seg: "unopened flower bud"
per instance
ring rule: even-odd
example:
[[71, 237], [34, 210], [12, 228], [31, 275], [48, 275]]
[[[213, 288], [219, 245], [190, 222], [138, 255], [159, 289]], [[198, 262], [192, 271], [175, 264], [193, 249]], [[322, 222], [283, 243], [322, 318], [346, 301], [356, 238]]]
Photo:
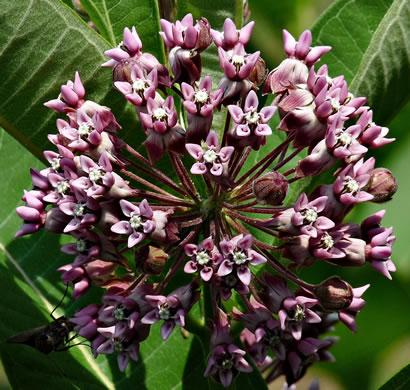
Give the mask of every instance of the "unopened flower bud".
[[257, 179], [253, 183], [253, 192], [258, 202], [263, 204], [267, 204], [275, 206], [277, 205], [281, 205], [287, 194], [289, 186], [289, 184], [285, 176], [278, 172], [269, 172]]
[[267, 76], [268, 70], [265, 64], [265, 62], [260, 56], [258, 60], [255, 65], [255, 66], [248, 77], [248, 79], [252, 82], [257, 86], [261, 85]]
[[153, 246], [146, 245], [139, 248], [135, 251], [135, 262], [136, 266], [141, 272], [152, 275], [160, 275], [169, 256], [161, 249]]
[[210, 30], [210, 26], [208, 21], [207, 19], [203, 17], [202, 19], [197, 21], [197, 26], [199, 30], [198, 39], [196, 46], [196, 50], [198, 53], [201, 52], [206, 49], [210, 46], [213, 40]]
[[129, 58], [125, 60], [118, 63], [113, 69], [113, 82], [120, 81], [125, 81], [130, 83], [131, 85], [133, 82], [131, 76], [131, 71], [134, 64], [138, 64], [138, 62], [131, 58]]
[[326, 280], [319, 285], [314, 291], [314, 293], [320, 304], [323, 309], [327, 311], [340, 311], [345, 309], [351, 305], [353, 298], [353, 290], [351, 286], [346, 282], [337, 277], [333, 277]]
[[366, 191], [374, 196], [374, 197], [371, 201], [375, 203], [379, 203], [387, 201], [391, 199], [396, 192], [398, 187], [397, 182], [391, 171], [385, 168], [377, 168], [370, 172], [371, 176]]

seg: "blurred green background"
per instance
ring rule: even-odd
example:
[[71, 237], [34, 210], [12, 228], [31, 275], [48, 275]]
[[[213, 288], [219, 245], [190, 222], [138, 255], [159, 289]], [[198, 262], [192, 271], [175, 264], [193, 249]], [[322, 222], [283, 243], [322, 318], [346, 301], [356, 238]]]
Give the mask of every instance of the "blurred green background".
[[[382, 206], [370, 204], [359, 205], [349, 217], [351, 221], [359, 222], [382, 207], [388, 211], [382, 225], [387, 226], [394, 225], [394, 231], [397, 238], [393, 254], [393, 260], [397, 268], [391, 282], [368, 266], [357, 269], [339, 269], [320, 261], [314, 266], [304, 271], [303, 276], [306, 280], [313, 283], [318, 282], [336, 273], [355, 287], [370, 283], [371, 287], [365, 294], [367, 305], [357, 318], [358, 334], [353, 334], [343, 325], [337, 325], [334, 335], [340, 336], [341, 341], [331, 350], [338, 362], [318, 364], [310, 371], [305, 379], [298, 385], [298, 389], [306, 389], [314, 377], [319, 378], [322, 390], [377, 389], [398, 370], [410, 361], [410, 315], [409, 310], [410, 288], [410, 255], [408, 250], [410, 211], [408, 204], [410, 185], [408, 178], [408, 172], [410, 165], [410, 135], [406, 133], [410, 122], [410, 107], [408, 103], [404, 110], [388, 125], [391, 137], [395, 137], [398, 141], [385, 147], [382, 151], [374, 153], [377, 160], [377, 166], [383, 166], [393, 171], [399, 183], [399, 190], [393, 201]], [[302, 31], [312, 26], [317, 17], [333, 2], [329, 0], [249, 0], [250, 20], [256, 21], [249, 52], [260, 50], [269, 69], [273, 69], [284, 58], [281, 29], [285, 28], [297, 38]], [[0, 389], [9, 389], [6, 377], [0, 364]], [[282, 383], [273, 384], [271, 389], [281, 389]]]

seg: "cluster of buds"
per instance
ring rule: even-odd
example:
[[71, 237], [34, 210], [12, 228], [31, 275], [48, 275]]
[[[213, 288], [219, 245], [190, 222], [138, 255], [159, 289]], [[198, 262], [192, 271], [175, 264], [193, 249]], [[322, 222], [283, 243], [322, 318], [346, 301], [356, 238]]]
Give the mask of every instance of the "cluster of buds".
[[[141, 136], [145, 136], [146, 156], [118, 138], [119, 125], [110, 109], [85, 99], [86, 92], [79, 75], [62, 87], [58, 98], [44, 104], [66, 116], [57, 120], [58, 133], [47, 137], [58, 151], [44, 151], [49, 167], [40, 171], [31, 170], [32, 186], [21, 199], [27, 204], [16, 209], [23, 222], [16, 238], [42, 230], [71, 236], [75, 241], [60, 248], [65, 253], [75, 256], [72, 263], [60, 266], [64, 283], [73, 287], [72, 299], [80, 299], [91, 288], [104, 288], [103, 301], [83, 307], [70, 319], [79, 335], [90, 341], [94, 355], [117, 353], [119, 369], [124, 372], [130, 360], [138, 360], [139, 344], [148, 338], [152, 324], [161, 322], [161, 337], [166, 340], [177, 326], [195, 332], [200, 327], [210, 329], [209, 360], [204, 374], [228, 386], [239, 372], [250, 372], [255, 365], [265, 370], [268, 382], [284, 375], [288, 387], [299, 380], [313, 362], [334, 359], [328, 350], [336, 341], [334, 337], [324, 336], [339, 320], [355, 333], [355, 317], [365, 304], [362, 295], [369, 285], [354, 288], [336, 276], [315, 285], [302, 280], [292, 270], [325, 261], [340, 267], [369, 265], [390, 279], [395, 268], [391, 258], [391, 249], [395, 239], [391, 228], [381, 227], [384, 210], [372, 215], [359, 224], [342, 222], [357, 203], [389, 201], [398, 187], [389, 170], [375, 167], [375, 158], [365, 158], [368, 149], [380, 147], [394, 140], [385, 138], [389, 129], [375, 124], [365, 98], [351, 95], [343, 76], [329, 77], [326, 64], [316, 70], [314, 65], [331, 48], [327, 46], [312, 47], [311, 31], [305, 31], [297, 41], [284, 30], [286, 59], [269, 74], [259, 52], [245, 52], [254, 24], [250, 23], [239, 30], [230, 18], [225, 21], [222, 32], [213, 30], [205, 18], [194, 23], [192, 14], [174, 24], [161, 19], [163, 41], [170, 50], [169, 59], [173, 74], [153, 56], [142, 51], [142, 43], [134, 27], [125, 29], [123, 42], [104, 54], [111, 59], [104, 66], [113, 68], [114, 85], [134, 106], [141, 123]], [[294, 204], [286, 200], [288, 192], [298, 180], [319, 174], [334, 167], [334, 183], [320, 185], [308, 193], [301, 193]], [[217, 46], [223, 77], [218, 81], [202, 74], [200, 54], [213, 44]], [[275, 131], [286, 131], [286, 139], [270, 148], [258, 162], [249, 156], [269, 143], [269, 136]], [[263, 94], [274, 94], [273, 104], [260, 108], [257, 92], [264, 81]], [[215, 110], [226, 110], [225, 128], [215, 128], [213, 117]], [[175, 172], [168, 172], [154, 166], [165, 154]], [[205, 310], [196, 320], [191, 311], [200, 299]], [[170, 291], [169, 285], [190, 278], [189, 283]], [[280, 118], [278, 129], [273, 128], [271, 119], [277, 111]], [[306, 149], [307, 156], [298, 160], [299, 153]], [[291, 260], [287, 268], [279, 257]], [[224, 306], [223, 302], [233, 299], [235, 303]]]

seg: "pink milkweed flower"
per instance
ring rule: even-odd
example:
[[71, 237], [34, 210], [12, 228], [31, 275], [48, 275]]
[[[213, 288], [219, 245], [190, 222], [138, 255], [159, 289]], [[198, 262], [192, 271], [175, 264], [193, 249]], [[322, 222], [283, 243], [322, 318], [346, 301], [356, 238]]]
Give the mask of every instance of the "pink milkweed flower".
[[105, 130], [98, 111], [91, 117], [87, 115], [81, 108], [77, 110], [77, 117], [75, 122], [73, 122], [72, 126], [65, 126], [60, 129], [60, 133], [68, 140], [67, 146], [77, 151], [85, 152], [92, 148], [96, 148], [101, 143], [102, 139], [101, 133]]
[[130, 360], [138, 361], [139, 357], [139, 344], [142, 337], [138, 334], [146, 334], [145, 328], [142, 332], [131, 331], [125, 332], [119, 332], [116, 326], [111, 326], [109, 327], [100, 327], [97, 329], [100, 334], [106, 338], [106, 341], [100, 344], [96, 350], [97, 354], [110, 354], [116, 352], [118, 352], [117, 360], [120, 371], [124, 372]]
[[350, 164], [340, 172], [333, 186], [334, 194], [339, 197], [340, 202], [347, 205], [359, 203], [372, 200], [374, 196], [363, 190], [368, 183], [370, 178], [369, 172], [374, 168], [375, 160], [373, 157], [364, 162], [363, 158], [354, 164]]
[[252, 54], [248, 54], [246, 53], [242, 44], [238, 44], [233, 50], [228, 52], [223, 49], [219, 46], [218, 50], [220, 65], [224, 72], [227, 77], [231, 80], [236, 81], [240, 81], [248, 78], [256, 64], [260, 56], [260, 52], [258, 51]]
[[132, 67], [130, 76], [131, 80], [129, 81], [118, 81], [114, 82], [114, 86], [126, 97], [126, 99], [136, 106], [141, 106], [146, 105], [148, 98], [155, 99], [155, 92], [158, 85], [158, 74], [155, 68], [150, 72], [146, 76], [140, 66], [134, 64]]
[[89, 340], [94, 339], [98, 333], [97, 329], [100, 325], [98, 318], [98, 313], [100, 306], [96, 304], [90, 304], [75, 312], [74, 317], [68, 319], [71, 323], [75, 324], [74, 329], [80, 336], [85, 338]]
[[98, 202], [94, 199], [86, 195], [85, 192], [79, 191], [74, 191], [76, 200], [72, 201], [66, 201], [60, 204], [59, 207], [62, 212], [72, 218], [64, 229], [64, 233], [67, 233], [89, 227], [97, 221], [97, 213], [99, 209]]
[[205, 139], [208, 134], [212, 124], [213, 116], [213, 112], [217, 105], [219, 104], [223, 94], [223, 90], [219, 89], [211, 93], [212, 84], [212, 80], [210, 76], [205, 76], [197, 89], [184, 82], [181, 84], [181, 88], [184, 99], [183, 103], [187, 113], [188, 126], [186, 136], [186, 141], [189, 143], [200, 143], [200, 141]]
[[61, 113], [66, 113], [72, 111], [74, 111], [81, 106], [84, 102], [85, 91], [84, 87], [82, 83], [78, 72], [76, 71], [74, 83], [70, 80], [64, 85], [61, 86], [61, 92], [57, 98], [44, 103], [45, 106], [54, 110]]
[[61, 252], [72, 255], [77, 255], [72, 265], [75, 267], [82, 265], [93, 260], [99, 256], [101, 252], [100, 242], [99, 238], [97, 234], [91, 231], [83, 230], [84, 231], [72, 232], [71, 231], [71, 235], [78, 241], [75, 243], [70, 243], [64, 245], [60, 248]]
[[73, 264], [68, 264], [58, 268], [57, 271], [62, 272], [61, 278], [65, 283], [66, 285], [73, 286], [73, 290], [72, 295], [73, 299], [77, 299], [84, 295], [88, 290], [91, 286], [91, 280], [86, 271], [84, 267], [80, 266], [73, 266]]
[[361, 226], [363, 234], [367, 244], [366, 247], [366, 259], [376, 271], [387, 277], [388, 279], [392, 279], [390, 272], [395, 272], [396, 268], [391, 259], [391, 249], [397, 238], [393, 235], [393, 227], [385, 228], [380, 225], [381, 220], [385, 214], [386, 210], [382, 210], [377, 213], [367, 218], [363, 221]]
[[160, 63], [156, 57], [149, 53], [142, 53], [142, 43], [138, 35], [134, 26], [133, 26], [131, 30], [127, 27], [124, 29], [123, 40], [116, 48], [105, 51], [104, 54], [111, 59], [103, 64], [101, 65], [105, 67], [112, 67], [114, 68], [113, 72], [115, 81], [130, 81], [130, 75], [132, 67], [135, 63], [138, 65], [148, 73], [155, 69], [158, 71], [158, 83], [162, 85], [168, 86], [170, 83], [169, 73], [166, 67]]
[[282, 93], [289, 89], [293, 89], [307, 84], [309, 72], [308, 68], [318, 61], [326, 53], [331, 50], [331, 46], [326, 46], [310, 47], [312, 40], [312, 36], [309, 30], [304, 31], [299, 38], [298, 43], [288, 31], [283, 30], [284, 45], [285, 51], [288, 56], [283, 62], [268, 75], [264, 88], [263, 93]]
[[266, 144], [266, 136], [272, 135], [272, 131], [268, 123], [278, 108], [275, 106], [267, 106], [262, 108], [259, 113], [257, 111], [259, 102], [256, 94], [253, 90], [248, 93], [245, 101], [244, 110], [242, 110], [238, 105], [229, 105], [228, 109], [235, 124], [234, 128], [229, 133], [236, 146], [241, 147], [252, 146], [253, 149], [258, 150], [260, 146]]
[[172, 96], [168, 96], [162, 104], [153, 99], [148, 98], [147, 103], [147, 113], [140, 112], [140, 118], [143, 125], [146, 129], [148, 137], [144, 143], [147, 149], [148, 155], [152, 164], [158, 161], [166, 151], [170, 151], [180, 154], [184, 154], [185, 132], [180, 125], [177, 124], [177, 114], [174, 107], [174, 100]]
[[259, 363], [263, 363], [268, 355], [270, 348], [279, 359], [284, 359], [286, 355], [286, 351], [285, 346], [282, 342], [282, 332], [279, 321], [273, 318], [271, 311], [262, 304], [257, 301], [252, 294], [250, 298], [250, 305], [252, 310], [247, 313], [242, 313], [235, 306], [233, 309], [234, 319], [241, 321], [245, 328], [241, 334], [241, 340], [244, 344], [248, 353]]
[[364, 146], [357, 140], [361, 133], [361, 125], [355, 125], [351, 126], [346, 129], [343, 128], [343, 123], [339, 115], [339, 117], [335, 119], [329, 128], [325, 139], [326, 141], [326, 145], [331, 152], [334, 157], [339, 158], [344, 158], [352, 156], [359, 156], [366, 153], [368, 149]]
[[219, 142], [218, 137], [215, 131], [210, 131], [206, 139], [205, 145], [201, 147], [200, 145], [187, 143], [185, 146], [190, 155], [197, 161], [191, 168], [190, 172], [194, 174], [199, 174], [201, 175], [209, 173], [213, 176], [222, 176], [226, 171], [228, 162], [234, 151], [234, 147], [230, 146], [219, 148]]
[[120, 335], [128, 329], [133, 329], [135, 326], [140, 316], [136, 301], [128, 297], [117, 295], [104, 295], [102, 299], [103, 305], [100, 309], [98, 317], [99, 321], [110, 326], [115, 325], [117, 329], [117, 335]]
[[222, 47], [223, 49], [227, 51], [232, 49], [239, 43], [245, 46], [249, 42], [253, 28], [255, 23], [252, 21], [244, 26], [239, 31], [233, 21], [228, 17], [224, 22], [223, 28], [223, 32], [221, 32], [211, 29], [211, 33], [215, 43], [218, 47]]
[[47, 177], [54, 191], [49, 191], [43, 199], [44, 202], [60, 204], [67, 201], [75, 201], [74, 193], [73, 188], [71, 184], [73, 179], [77, 179], [77, 175], [72, 171], [67, 168], [63, 172], [62, 174], [51, 172], [47, 175]]
[[197, 289], [198, 287], [197, 283], [194, 282], [186, 286], [181, 287], [169, 294], [167, 297], [159, 295], [146, 295], [145, 298], [148, 304], [149, 304], [155, 309], [148, 312], [140, 321], [144, 324], [153, 324], [161, 320], [163, 320], [161, 327], [161, 335], [164, 341], [168, 338], [176, 325], [184, 327], [185, 323], [185, 314], [189, 312], [192, 307], [199, 298], [200, 293]]
[[149, 234], [153, 233], [156, 227], [156, 223], [153, 219], [154, 214], [146, 199], [140, 202], [139, 206], [137, 206], [132, 203], [122, 199], [120, 201], [120, 206], [124, 215], [130, 219], [127, 221], [121, 221], [115, 224], [111, 227], [111, 231], [118, 234], [124, 234], [129, 235], [128, 240], [128, 247], [130, 248], [136, 245], [145, 239]]
[[309, 202], [305, 193], [302, 193], [298, 200], [296, 202], [294, 208], [294, 213], [291, 218], [291, 221], [294, 226], [299, 227], [302, 234], [306, 234], [312, 237], [317, 237], [318, 233], [318, 230], [328, 230], [334, 227], [336, 223], [324, 216], [319, 214], [325, 209], [327, 201], [327, 196], [321, 196]]
[[373, 121], [373, 110], [365, 110], [361, 115], [357, 122], [357, 125], [360, 125], [362, 129], [362, 133], [360, 137], [360, 142], [363, 144], [372, 148], [379, 148], [396, 140], [393, 138], [385, 138], [389, 131], [387, 127], [378, 126]]
[[316, 63], [322, 56], [328, 52], [332, 48], [329, 46], [318, 46], [313, 48], [310, 46], [312, 42], [312, 35], [310, 30], [306, 30], [299, 36], [299, 40], [297, 42], [295, 39], [286, 29], [282, 30], [283, 34], [284, 44], [284, 49], [289, 58], [295, 58], [305, 63], [309, 67]]
[[21, 219], [23, 220], [23, 224], [15, 234], [16, 238], [26, 235], [34, 233], [40, 230], [45, 224], [47, 216], [47, 213], [45, 209], [45, 206], [42, 200], [45, 194], [41, 191], [28, 191], [24, 190], [24, 194], [23, 199], [27, 204], [24, 206], [20, 206], [16, 208], [16, 212]]
[[219, 245], [222, 257], [222, 261], [218, 269], [217, 275], [222, 277], [233, 273], [237, 274], [237, 276], [244, 285], [249, 285], [251, 280], [251, 272], [249, 268], [249, 264], [256, 266], [267, 262], [267, 259], [251, 248], [254, 240], [250, 234], [244, 236], [240, 234], [227, 241], [225, 240], [221, 241]]
[[204, 240], [198, 245], [192, 244], [186, 244], [184, 248], [186, 255], [192, 258], [185, 265], [184, 272], [189, 273], [194, 273], [200, 270], [200, 275], [203, 280], [207, 282], [211, 279], [215, 272], [215, 268], [219, 263], [221, 259], [221, 256], [217, 248], [214, 244], [212, 237], [209, 237]]
[[178, 21], [174, 24], [164, 19], [159, 20], [163, 30], [159, 33], [168, 47], [173, 48], [177, 46], [185, 50], [195, 50], [196, 52], [200, 52], [206, 49], [211, 44], [212, 40], [209, 24], [205, 18], [197, 21], [194, 26], [193, 14], [189, 13], [180, 21]]
[[370, 283], [366, 285], [358, 288], [353, 288], [353, 299], [350, 305], [345, 309], [339, 312], [338, 315], [340, 321], [344, 323], [352, 332], [356, 333], [357, 331], [356, 325], [355, 318], [359, 311], [364, 307], [366, 303], [361, 297], [366, 290], [370, 287]]
[[220, 309], [218, 309], [219, 317], [214, 324], [211, 336], [211, 355], [208, 361], [207, 367], [203, 376], [211, 376], [216, 380], [220, 382], [224, 387], [228, 387], [231, 383], [234, 377], [240, 372], [251, 372], [252, 368], [244, 358], [245, 352], [233, 344], [233, 340], [229, 333], [230, 331], [230, 325], [226, 314]]
[[89, 157], [82, 155], [80, 157], [80, 163], [82, 170], [89, 176], [83, 176], [71, 182], [73, 189], [77, 189], [79, 191], [85, 191], [88, 197], [91, 197], [104, 194], [115, 184], [115, 178], [112, 172], [112, 167], [108, 155], [105, 151], [100, 157], [97, 164]]
[[48, 173], [54, 172], [55, 173], [63, 173], [64, 169], [68, 169], [72, 171], [76, 171], [76, 166], [74, 162], [74, 154], [70, 150], [65, 147], [61, 145], [56, 145], [58, 149], [58, 153], [51, 151], [47, 150], [42, 153], [50, 165], [50, 167], [42, 170], [41, 173], [43, 176], [47, 177]]

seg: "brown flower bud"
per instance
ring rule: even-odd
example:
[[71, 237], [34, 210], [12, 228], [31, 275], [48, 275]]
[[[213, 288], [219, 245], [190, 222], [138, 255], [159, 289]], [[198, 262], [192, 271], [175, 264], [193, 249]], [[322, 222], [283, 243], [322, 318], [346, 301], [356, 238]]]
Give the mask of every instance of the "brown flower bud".
[[158, 275], [161, 273], [164, 266], [168, 258], [168, 256], [162, 249], [147, 245], [139, 248], [135, 251], [135, 262], [137, 269], [144, 273], [152, 275]]
[[210, 26], [208, 21], [206, 18], [202, 18], [202, 19], [197, 21], [197, 26], [199, 26], [199, 33], [197, 45], [196, 44], [195, 50], [199, 53], [206, 49], [211, 45], [213, 40], [212, 36], [210, 32]]
[[134, 64], [139, 64], [137, 63], [139, 62], [132, 58], [128, 58], [128, 59], [122, 61], [116, 65], [113, 69], [113, 82], [120, 81], [124, 81], [128, 82], [132, 84], [131, 71]]
[[378, 203], [389, 201], [396, 192], [398, 187], [397, 182], [391, 171], [385, 168], [377, 168], [370, 172], [371, 176], [366, 191], [373, 195], [374, 197], [371, 202]]
[[253, 192], [258, 202], [262, 204], [267, 204], [275, 206], [277, 205], [281, 205], [287, 194], [289, 186], [289, 184], [285, 176], [278, 172], [269, 172], [257, 179], [253, 183]]
[[320, 304], [323, 309], [327, 311], [340, 311], [346, 309], [351, 303], [353, 299], [353, 290], [351, 286], [346, 282], [337, 277], [333, 277], [326, 280], [319, 285], [314, 291], [314, 293]]
[[265, 64], [265, 62], [260, 56], [249, 76], [248, 79], [252, 82], [257, 86], [261, 85], [267, 76], [268, 70]]

